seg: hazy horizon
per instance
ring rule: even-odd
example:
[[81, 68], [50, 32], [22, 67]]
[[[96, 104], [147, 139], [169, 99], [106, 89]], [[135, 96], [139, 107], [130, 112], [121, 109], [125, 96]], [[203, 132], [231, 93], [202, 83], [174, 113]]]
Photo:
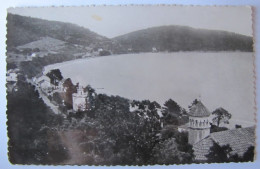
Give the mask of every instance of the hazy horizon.
[[8, 8], [9, 13], [15, 14], [48, 20], [66, 22], [82, 26], [91, 30], [92, 31], [109, 38], [112, 38], [132, 32], [153, 27], [174, 25], [178, 25], [211, 30], [219, 30], [237, 33], [243, 35], [252, 36], [252, 29], [251, 8], [247, 6], [233, 7], [221, 7], [177, 6], [161, 6], [159, 9], [158, 6], [119, 6], [121, 7], [113, 6], [97, 6], [93, 7], [61, 7], [63, 8], [54, 7], [36, 8], [38, 7], [22, 8]]

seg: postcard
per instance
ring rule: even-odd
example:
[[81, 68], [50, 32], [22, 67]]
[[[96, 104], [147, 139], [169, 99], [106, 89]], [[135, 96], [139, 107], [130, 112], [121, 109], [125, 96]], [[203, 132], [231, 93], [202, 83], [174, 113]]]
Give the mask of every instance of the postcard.
[[254, 161], [255, 153], [256, 102], [253, 27], [252, 6], [186, 6], [164, 5], [134, 5], [130, 6], [92, 6], [70, 7], [25, 7], [9, 8], [7, 18], [7, 51], [6, 56], [7, 72], [6, 77], [9, 161], [13, 164], [32, 165], [118, 165], [122, 166], [163, 165], [205, 163], [245, 162]]

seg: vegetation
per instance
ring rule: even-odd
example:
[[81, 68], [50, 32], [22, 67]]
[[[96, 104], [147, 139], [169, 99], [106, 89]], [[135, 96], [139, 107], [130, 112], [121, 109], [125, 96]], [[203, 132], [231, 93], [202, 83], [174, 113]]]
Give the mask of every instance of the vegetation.
[[224, 131], [229, 129], [225, 127], [219, 127], [213, 124], [211, 124], [210, 133]]
[[7, 106], [8, 127], [9, 145], [9, 158], [11, 163], [20, 164], [39, 164], [58, 163], [65, 159], [67, 159], [68, 155], [66, 151], [63, 148], [57, 135], [52, 134], [54, 128], [56, 131], [56, 126], [62, 124], [63, 119], [60, 115], [55, 115], [44, 103], [39, 97], [38, 91], [37, 93], [34, 87], [22, 81], [18, 81], [17, 86], [18, 91], [11, 92], [7, 94], [8, 103]]
[[242, 35], [229, 32], [201, 29], [197, 29], [185, 26], [179, 26], [173, 25], [171, 26], [167, 26], [155, 27], [141, 30], [130, 33], [114, 38], [114, 40], [118, 41], [121, 45], [127, 49], [131, 48], [133, 52], [152, 52], [152, 48], [155, 47], [159, 51], [166, 51], [170, 52], [177, 51], [237, 51], [235, 50], [244, 51], [253, 51], [253, 41], [252, 37]]
[[35, 57], [31, 60], [33, 61], [25, 61], [20, 63], [21, 70], [25, 76], [26, 74], [28, 78], [31, 78], [41, 73], [44, 66], [56, 63], [67, 61], [75, 59], [69, 54], [71, 53], [62, 53], [60, 54], [50, 54], [44, 57]]
[[162, 112], [162, 116], [163, 114], [162, 120], [165, 126], [166, 125], [175, 125], [177, 126], [182, 125], [188, 122], [188, 116], [185, 109], [181, 108], [176, 102], [171, 99], [170, 99], [164, 103], [163, 111]]
[[73, 24], [54, 21], [50, 21], [28, 17], [11, 14], [9, 13], [7, 17], [7, 50], [10, 51], [15, 47], [34, 41], [38, 40], [42, 37], [49, 37], [64, 41], [70, 44], [74, 44], [96, 48], [103, 48], [104, 50], [100, 55], [109, 55], [111, 50], [114, 53], [127, 53], [129, 48], [133, 52], [152, 52], [152, 48], [155, 47], [157, 52], [164, 51], [172, 52], [175, 51], [249, 51], [253, 51], [253, 39], [250, 37], [230, 32], [220, 31], [201, 29], [197, 29], [185, 26], [175, 26], [177, 25], [167, 26], [155, 27], [137, 31], [110, 39], [95, 33], [85, 28]]
[[212, 115], [216, 116], [212, 119], [213, 123], [214, 123], [219, 127], [221, 123], [228, 124], [229, 124], [229, 120], [232, 116], [228, 111], [222, 108], [220, 108], [216, 109], [216, 110], [212, 112]]
[[[106, 50], [111, 50], [115, 53], [120, 53], [121, 49], [117, 43], [103, 36], [97, 34], [87, 29], [74, 24], [66, 23], [55, 21], [50, 21], [29, 17], [22, 16], [8, 13], [7, 20], [7, 51], [11, 50], [15, 47], [38, 40], [42, 37], [49, 37], [60, 40], [64, 41], [70, 44], [75, 44], [85, 46], [94, 46], [92, 47], [102, 48]], [[108, 53], [103, 53], [106, 54]]]
[[[71, 60], [78, 56], [72, 56], [80, 50], [74, 46], [79, 45], [93, 49], [103, 48], [98, 55], [105, 56], [114, 53], [125, 53], [129, 47], [132, 52], [150, 52], [154, 46], [159, 51], [184, 51], [199, 50], [210, 51], [231, 50], [252, 51], [252, 38], [222, 31], [201, 30], [178, 26], [168, 26], [138, 31], [112, 39], [101, 36], [84, 28], [71, 24], [53, 21], [49, 21], [16, 15], [8, 14], [7, 21], [7, 39], [8, 52], [20, 53], [25, 56], [30, 55], [34, 52], [40, 52], [39, 48], [19, 50], [16, 47], [39, 39], [46, 36], [65, 41], [67, 47], [55, 54], [49, 54], [43, 57], [33, 57], [31, 61], [24, 61], [17, 65], [13, 63], [7, 63], [7, 69], [20, 68], [22, 76], [18, 76], [17, 89], [7, 93], [8, 106], [7, 104], [9, 147], [9, 157], [11, 162], [15, 164], [78, 164], [101, 165], [138, 165], [161, 164], [177, 164], [192, 163], [194, 158], [192, 146], [188, 144], [188, 138], [187, 133], [179, 133], [176, 127], [188, 122], [187, 111], [170, 98], [162, 106], [156, 102], [147, 100], [139, 101], [133, 101], [117, 96], [108, 96], [104, 94], [98, 94], [88, 85], [84, 90], [89, 92], [89, 106], [86, 111], [60, 115], [54, 114], [50, 108], [43, 102], [34, 86], [27, 83], [25, 78], [32, 78], [42, 72], [43, 67], [47, 65]], [[231, 150], [229, 146], [220, 147], [214, 144], [208, 156], [210, 162], [251, 161], [254, 155], [254, 147], [250, 147], [243, 157], [229, 156]], [[63, 86], [67, 91], [61, 95], [58, 91], [49, 99], [56, 102], [65, 113], [72, 108], [72, 94], [77, 92], [78, 84], [74, 85], [70, 79], [65, 79]], [[212, 120], [218, 125], [212, 125], [211, 132], [224, 131], [225, 127], [220, 127], [220, 123], [227, 123], [231, 116], [225, 109], [219, 108], [212, 113], [216, 117]], [[63, 78], [59, 70], [55, 69], [47, 74], [54, 86]], [[160, 110], [163, 117], [158, 116]], [[191, 105], [197, 104], [197, 99]], [[134, 109], [130, 110], [130, 104]]]
[[208, 155], [207, 154], [208, 162], [216, 163], [231, 162], [244, 162], [253, 161], [254, 157], [254, 146], [249, 147], [247, 151], [244, 153], [242, 157], [237, 154], [232, 154], [232, 149], [230, 146], [230, 145], [219, 146], [218, 144], [214, 142], [212, 148], [211, 146], [210, 151]]
[[59, 80], [60, 82], [63, 78], [63, 77], [59, 69], [52, 69], [51, 71], [46, 74], [46, 77], [47, 75], [50, 79], [50, 81], [53, 85], [58, 86]]
[[[142, 165], [167, 163], [171, 164], [190, 163], [193, 159], [192, 147], [188, 143], [187, 134], [180, 133], [175, 129], [166, 131], [162, 129], [160, 124], [161, 120], [157, 111], [161, 108], [159, 104], [148, 100], [131, 102], [127, 99], [117, 96], [108, 96], [104, 94], [96, 94], [94, 90], [89, 86], [85, 88], [92, 97], [90, 100], [91, 108], [83, 112], [72, 113], [66, 116], [56, 115], [43, 103], [34, 87], [24, 82], [18, 81], [18, 91], [8, 93], [8, 108], [7, 112], [8, 116], [9, 136], [10, 140], [9, 145], [10, 160], [12, 163], [25, 164], [76, 164], [103, 165]], [[66, 79], [64, 84], [67, 88], [67, 99], [65, 103], [67, 108], [71, 108], [69, 103], [71, 99], [71, 95], [75, 92], [77, 85], [73, 85], [70, 79]], [[53, 99], [57, 102], [62, 102], [58, 94], [54, 92]], [[174, 101], [169, 101], [164, 105], [172, 110], [170, 104]], [[72, 155], [78, 153], [83, 153], [80, 159]], [[131, 112], [129, 108], [130, 104], [137, 108]], [[176, 150], [176, 154], [174, 154], [169, 150]], [[164, 134], [169, 131], [173, 134]], [[77, 150], [81, 152], [72, 152]]]

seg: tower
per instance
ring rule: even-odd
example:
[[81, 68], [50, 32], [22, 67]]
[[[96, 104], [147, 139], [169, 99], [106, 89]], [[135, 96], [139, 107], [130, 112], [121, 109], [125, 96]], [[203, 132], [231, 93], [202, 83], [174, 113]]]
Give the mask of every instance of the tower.
[[192, 105], [192, 106], [189, 113], [189, 125], [188, 140], [189, 144], [193, 145], [194, 144], [205, 138], [210, 135], [210, 113], [207, 108], [203, 105], [201, 101], [199, 100], [197, 103], [197, 104]]
[[79, 86], [77, 89], [77, 93], [73, 93], [72, 97], [73, 99], [73, 110], [77, 112], [78, 111], [83, 111], [87, 110], [87, 105], [88, 93], [86, 92], [84, 92], [84, 90], [82, 86]]

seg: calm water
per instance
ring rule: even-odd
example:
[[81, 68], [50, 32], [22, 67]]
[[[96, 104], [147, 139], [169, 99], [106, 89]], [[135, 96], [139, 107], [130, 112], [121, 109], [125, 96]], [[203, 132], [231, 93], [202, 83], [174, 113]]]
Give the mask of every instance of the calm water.
[[173, 99], [183, 107], [187, 108], [195, 98], [200, 98], [206, 107], [211, 111], [219, 107], [223, 107], [233, 115], [233, 123], [239, 123], [248, 126], [254, 124], [254, 117], [253, 62], [253, 58], [252, 53], [238, 52], [185, 52], [179, 52], [177, 53], [156, 53], [130, 54], [110, 56], [78, 60], [47, 66], [44, 70], [48, 70], [56, 68], [60, 69], [64, 77], [71, 78], [74, 83], [78, 82], [82, 85], [90, 84], [99, 93], [105, 93], [109, 95], [117, 95], [131, 99], [136, 99], [141, 100], [145, 99], [154, 100], [162, 104], [169, 98]]

